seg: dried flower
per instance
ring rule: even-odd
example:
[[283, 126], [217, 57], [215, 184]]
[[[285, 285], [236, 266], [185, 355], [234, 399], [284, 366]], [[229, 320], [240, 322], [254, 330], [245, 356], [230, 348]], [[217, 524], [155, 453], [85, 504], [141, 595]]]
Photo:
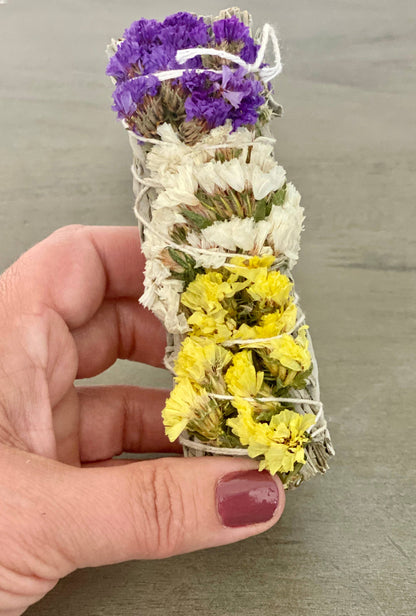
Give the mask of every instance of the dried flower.
[[163, 419], [167, 436], [172, 441], [176, 440], [184, 429], [187, 427], [198, 433], [202, 437], [208, 440], [217, 438], [222, 431], [221, 427], [222, 415], [221, 410], [215, 400], [209, 398], [205, 390], [197, 385], [192, 383], [188, 378], [181, 378], [177, 383], [166, 402], [165, 407], [162, 412]]
[[230, 363], [233, 358], [232, 353], [228, 350], [212, 341], [206, 338], [200, 338], [193, 336], [188, 336], [182, 343], [175, 365], [175, 371], [177, 376], [181, 379], [185, 377], [196, 383], [210, 388], [210, 391], [218, 391], [225, 388], [219, 387], [219, 381], [222, 381], [222, 376], [224, 368]]
[[293, 411], [286, 409], [274, 415], [268, 423], [254, 421], [252, 406], [247, 401], [237, 398], [233, 403], [238, 412], [236, 417], [227, 420], [227, 424], [238, 437], [242, 444], [248, 447], [248, 455], [253, 458], [262, 457], [258, 470], [268, 469], [271, 474], [292, 472], [296, 463], [304, 464], [305, 460], [304, 444], [309, 440], [306, 430], [315, 423], [315, 415], [311, 414], [301, 415]]
[[233, 43], [240, 43], [240, 49], [239, 54], [243, 60], [249, 63], [253, 63], [255, 60], [259, 46], [255, 44], [250, 34], [250, 29], [235, 16], [231, 17], [226, 19], [218, 20], [213, 23], [213, 31], [217, 45], [221, 45], [224, 41], [230, 44]]
[[228, 369], [225, 375], [225, 379], [230, 393], [235, 396], [248, 397], [255, 397], [262, 388], [264, 373], [260, 371], [257, 372], [254, 365], [251, 351], [244, 350], [235, 354], [232, 359], [232, 364]]

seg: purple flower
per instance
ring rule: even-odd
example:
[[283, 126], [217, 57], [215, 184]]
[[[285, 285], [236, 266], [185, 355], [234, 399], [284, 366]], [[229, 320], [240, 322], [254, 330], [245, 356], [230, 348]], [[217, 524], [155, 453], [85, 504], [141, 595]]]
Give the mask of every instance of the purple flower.
[[124, 39], [133, 41], [143, 47], [151, 47], [155, 45], [161, 44], [160, 36], [163, 28], [162, 24], [155, 20], [142, 19], [134, 22], [124, 31]]
[[228, 43], [241, 41], [244, 45], [240, 53], [241, 58], [248, 63], [252, 63], [255, 61], [259, 45], [255, 44], [250, 34], [249, 28], [242, 23], [235, 15], [226, 19], [215, 21], [213, 24], [213, 30], [216, 43], [219, 44], [224, 41], [228, 42]]
[[119, 45], [115, 54], [110, 59], [106, 70], [106, 74], [114, 77], [119, 81], [127, 78], [132, 66], [137, 65], [140, 60], [142, 53], [141, 47], [135, 42], [129, 40], [125, 40]]
[[146, 94], [153, 96], [157, 94], [160, 83], [156, 76], [141, 76], [118, 84], [113, 94], [114, 103], [112, 109], [117, 112], [119, 120], [132, 116], [140, 105], [141, 105]]
[[166, 18], [163, 23], [151, 20], [142, 19], [133, 23], [124, 33], [125, 40], [119, 45], [116, 52], [109, 62], [106, 71], [108, 75], [115, 77], [117, 81], [128, 79], [136, 75], [144, 75], [166, 70], [178, 68], [197, 68], [202, 67], [202, 59], [198, 57], [189, 60], [183, 65], [177, 63], [175, 57], [178, 50], [208, 44], [208, 28], [203, 19], [186, 12], [180, 12]]
[[260, 94], [263, 88], [262, 83], [250, 75], [246, 75], [242, 67], [234, 71], [227, 66], [223, 66], [221, 74], [217, 74], [212, 71], [201, 73], [190, 71], [184, 74], [181, 79], [181, 85], [187, 97], [185, 101], [185, 108], [187, 121], [197, 118], [205, 120], [210, 128], [223, 125], [228, 118], [232, 121], [233, 129], [243, 125], [250, 125], [255, 124], [257, 120], [259, 107], [264, 103], [264, 99]]
[[185, 104], [186, 116], [187, 122], [195, 118], [198, 119], [205, 120], [209, 128], [212, 128], [223, 125], [226, 121], [229, 114], [230, 106], [223, 98], [206, 97], [202, 92], [197, 92], [186, 99]]
[[163, 28], [161, 36], [162, 41], [171, 45], [177, 49], [175, 50], [207, 45], [209, 40], [208, 31], [208, 27], [204, 22], [203, 18], [199, 18], [195, 15], [184, 12], [179, 12], [166, 18], [163, 23]]

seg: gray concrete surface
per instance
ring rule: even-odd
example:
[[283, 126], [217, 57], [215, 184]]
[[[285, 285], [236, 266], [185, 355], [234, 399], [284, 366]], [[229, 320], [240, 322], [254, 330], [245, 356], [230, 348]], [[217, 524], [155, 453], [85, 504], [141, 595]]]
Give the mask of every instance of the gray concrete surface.
[[[280, 160], [301, 192], [308, 216], [301, 257], [295, 275], [320, 362], [322, 393], [337, 454], [326, 477], [315, 479], [289, 495], [286, 510], [278, 526], [265, 534], [238, 544], [157, 562], [136, 562], [77, 572], [61, 582], [49, 596], [27, 612], [32, 616], [161, 616], [193, 614], [220, 616], [411, 616], [416, 612], [415, 585], [415, 307], [416, 295], [415, 211], [416, 165], [414, 119], [416, 84], [414, 56], [416, 12], [413, 0], [281, 0], [277, 2], [258, 0], [250, 6], [259, 24], [268, 19], [279, 26], [285, 68], [278, 84], [279, 99], [285, 107], [285, 117], [274, 124]], [[58, 2], [11, 0], [0, 8], [2, 52], [1, 71], [0, 264], [4, 268], [26, 248], [56, 228], [67, 223], [133, 224], [129, 149], [125, 136], [110, 110], [110, 86], [104, 74], [106, 41], [139, 16], [160, 18], [179, 9], [207, 12], [206, 3], [199, 1], [153, 3], [65, 0]], [[162, 371], [119, 362], [100, 381], [165, 385], [170, 378]], [[208, 13], [223, 7], [217, 0], [209, 4]]]

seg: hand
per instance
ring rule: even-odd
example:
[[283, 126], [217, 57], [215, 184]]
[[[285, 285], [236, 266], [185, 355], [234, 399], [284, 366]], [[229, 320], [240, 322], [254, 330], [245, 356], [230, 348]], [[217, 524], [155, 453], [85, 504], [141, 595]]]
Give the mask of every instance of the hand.
[[103, 565], [138, 558], [158, 558], [237, 541], [270, 528], [282, 514], [285, 496], [280, 481], [257, 471], [253, 460], [222, 457], [185, 459], [173, 457], [130, 463], [112, 458], [123, 451], [181, 452], [177, 445], [168, 443], [160, 417], [167, 392], [137, 387], [77, 387], [73, 381], [101, 373], [120, 357], [161, 367], [166, 337], [161, 324], [136, 301], [143, 289], [143, 262], [136, 228], [78, 227], [62, 228], [23, 255], [0, 279], [0, 615], [17, 616], [51, 589], [59, 579], [79, 567]]

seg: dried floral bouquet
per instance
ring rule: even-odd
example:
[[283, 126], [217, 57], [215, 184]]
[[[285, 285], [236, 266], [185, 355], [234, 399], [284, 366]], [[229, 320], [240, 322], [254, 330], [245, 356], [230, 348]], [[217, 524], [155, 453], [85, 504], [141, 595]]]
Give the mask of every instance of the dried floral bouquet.
[[[146, 257], [145, 291], [140, 301], [160, 318], [169, 333], [165, 364], [175, 375], [175, 384], [162, 415], [169, 440], [180, 438], [186, 455], [247, 455], [259, 461], [259, 468], [278, 474], [287, 488], [296, 486], [309, 477], [328, 468], [327, 460], [334, 453], [320, 402], [317, 367], [308, 330], [294, 287], [291, 271], [298, 258], [300, 236], [304, 217], [299, 194], [273, 156], [274, 140], [269, 133], [270, 118], [280, 114], [280, 106], [274, 101], [271, 81], [281, 70], [278, 42], [272, 26], [266, 24], [258, 36], [251, 36], [251, 15], [236, 8], [223, 11], [218, 17], [209, 18], [181, 12], [162, 21], [140, 19], [127, 28], [122, 39], [110, 42], [107, 72], [115, 84], [113, 107], [128, 133], [134, 156], [132, 169], [136, 199], [135, 209], [141, 231], [143, 251]], [[271, 65], [264, 58], [270, 43], [274, 56]]]

